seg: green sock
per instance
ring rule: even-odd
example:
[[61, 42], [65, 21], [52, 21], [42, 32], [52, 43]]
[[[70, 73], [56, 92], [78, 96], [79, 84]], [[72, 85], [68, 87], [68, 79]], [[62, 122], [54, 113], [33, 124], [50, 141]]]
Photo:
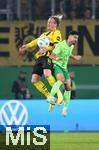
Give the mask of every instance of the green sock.
[[65, 90], [63, 98], [64, 102], [64, 108], [67, 108], [69, 104], [70, 101], [71, 91], [67, 91]]
[[57, 93], [63, 83], [59, 80], [57, 81], [56, 81], [51, 90], [50, 95], [53, 96]]

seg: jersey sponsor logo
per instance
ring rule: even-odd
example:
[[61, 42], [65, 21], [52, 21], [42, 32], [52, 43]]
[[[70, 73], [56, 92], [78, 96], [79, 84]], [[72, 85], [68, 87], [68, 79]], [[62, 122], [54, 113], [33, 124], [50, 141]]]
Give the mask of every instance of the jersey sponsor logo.
[[57, 36], [56, 40], [57, 39], [59, 42], [60, 40], [60, 36]]

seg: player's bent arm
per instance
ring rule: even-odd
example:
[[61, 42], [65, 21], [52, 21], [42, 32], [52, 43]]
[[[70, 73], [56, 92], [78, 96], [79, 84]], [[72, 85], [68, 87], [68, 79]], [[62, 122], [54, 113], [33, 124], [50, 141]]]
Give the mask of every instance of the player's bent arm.
[[62, 58], [57, 57], [55, 53], [50, 53], [52, 54], [48, 57], [50, 58], [57, 61], [62, 60]]
[[22, 54], [29, 48], [37, 46], [37, 43], [38, 39], [36, 39], [27, 44], [23, 45], [21, 45], [23, 46], [19, 48], [19, 54]]
[[47, 48], [40, 48], [40, 50], [36, 53], [41, 54], [45, 53], [49, 50]]
[[75, 60], [80, 61], [81, 60], [81, 56], [79, 55], [73, 55], [73, 54], [69, 57]]
[[29, 43], [25, 45], [27, 49], [28, 48], [31, 48], [37, 46], [37, 44], [38, 38], [34, 40], [33, 40]]

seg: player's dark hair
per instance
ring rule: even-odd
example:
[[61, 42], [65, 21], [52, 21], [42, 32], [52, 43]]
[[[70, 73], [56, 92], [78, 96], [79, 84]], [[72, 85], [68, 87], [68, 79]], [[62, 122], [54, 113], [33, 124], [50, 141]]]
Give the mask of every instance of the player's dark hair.
[[68, 36], [71, 35], [79, 35], [77, 31], [73, 30], [69, 32], [68, 35]]

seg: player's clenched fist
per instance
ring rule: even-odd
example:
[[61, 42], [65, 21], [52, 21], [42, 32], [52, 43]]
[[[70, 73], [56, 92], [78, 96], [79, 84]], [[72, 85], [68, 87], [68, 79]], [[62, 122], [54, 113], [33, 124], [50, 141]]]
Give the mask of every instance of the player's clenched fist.
[[20, 55], [24, 55], [26, 51], [26, 46], [24, 44], [23, 46], [19, 48], [19, 53]]

